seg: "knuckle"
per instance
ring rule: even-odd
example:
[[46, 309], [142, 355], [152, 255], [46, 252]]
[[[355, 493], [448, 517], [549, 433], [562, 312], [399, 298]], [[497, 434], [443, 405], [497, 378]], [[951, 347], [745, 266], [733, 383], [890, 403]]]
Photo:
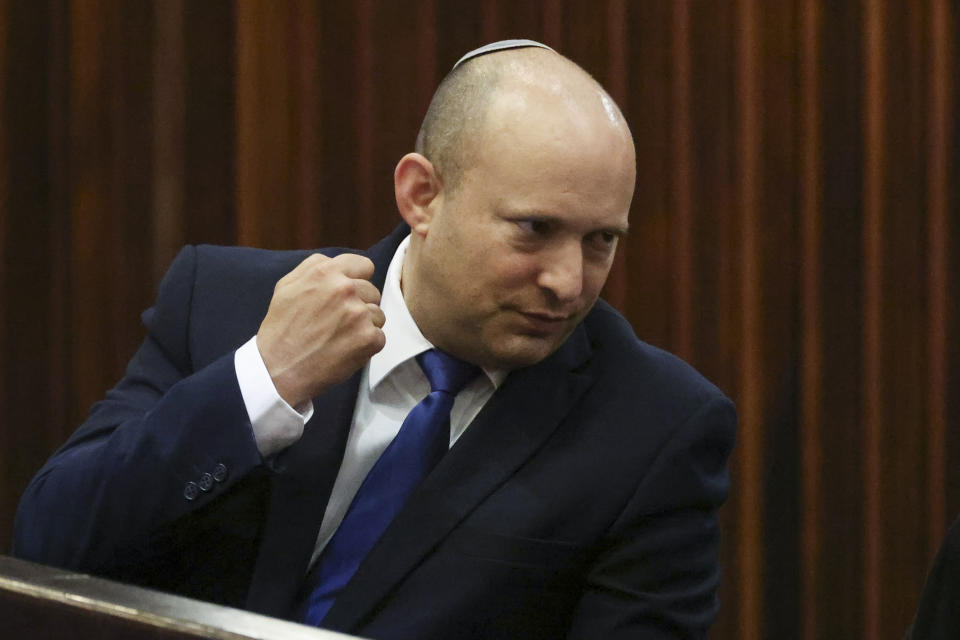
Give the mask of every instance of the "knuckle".
[[308, 275], [314, 272], [318, 267], [326, 262], [325, 256], [318, 254], [312, 254], [302, 261], [295, 270], [290, 273], [291, 276], [300, 276], [306, 274]]
[[356, 287], [352, 281], [349, 278], [343, 277], [338, 279], [333, 285], [333, 291], [336, 296], [342, 299], [353, 297], [356, 293]]
[[349, 322], [353, 324], [366, 320], [368, 313], [365, 305], [357, 302], [352, 302], [344, 305], [344, 313]]
[[316, 261], [310, 265], [310, 272], [314, 277], [323, 278], [327, 277], [331, 272], [331, 266], [329, 261]]
[[291, 280], [286, 277], [283, 277], [274, 284], [272, 300], [283, 300], [287, 298], [287, 293], [293, 285]]

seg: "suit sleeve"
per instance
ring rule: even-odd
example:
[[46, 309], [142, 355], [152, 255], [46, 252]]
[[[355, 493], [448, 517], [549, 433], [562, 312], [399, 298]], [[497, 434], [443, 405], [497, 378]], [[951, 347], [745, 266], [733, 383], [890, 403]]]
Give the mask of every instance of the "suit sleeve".
[[91, 411], [86, 421], [50, 459], [29, 484], [20, 501], [15, 522], [13, 554], [32, 560], [84, 571], [109, 573], [109, 569], [132, 550], [148, 546], [152, 533], [211, 502], [261, 462], [237, 382], [232, 351], [194, 371], [190, 352], [191, 310], [197, 263], [197, 249], [188, 246], [177, 257], [161, 284], [156, 304], [142, 315], [148, 334], [129, 364], [124, 377]]
[[585, 593], [578, 605], [569, 638], [614, 640], [622, 638], [704, 638], [718, 611], [717, 589], [720, 575], [718, 560], [719, 534], [717, 509], [725, 500], [730, 486], [726, 462], [733, 446], [736, 417], [731, 401], [717, 396], [694, 413], [665, 445], [607, 535], [602, 548], [588, 574]]

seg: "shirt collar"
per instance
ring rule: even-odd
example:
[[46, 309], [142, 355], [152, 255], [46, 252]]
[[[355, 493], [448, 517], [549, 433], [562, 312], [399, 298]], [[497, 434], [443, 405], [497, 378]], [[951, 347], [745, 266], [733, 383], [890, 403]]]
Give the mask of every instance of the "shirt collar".
[[[381, 307], [386, 318], [383, 330], [386, 339], [384, 348], [372, 357], [369, 363], [369, 389], [373, 389], [401, 364], [434, 347], [423, 335], [410, 314], [401, 290], [401, 279], [403, 262], [410, 242], [409, 234], [399, 245], [389, 265], [381, 296]], [[507, 371], [482, 369], [494, 388], [498, 388], [507, 375]]]

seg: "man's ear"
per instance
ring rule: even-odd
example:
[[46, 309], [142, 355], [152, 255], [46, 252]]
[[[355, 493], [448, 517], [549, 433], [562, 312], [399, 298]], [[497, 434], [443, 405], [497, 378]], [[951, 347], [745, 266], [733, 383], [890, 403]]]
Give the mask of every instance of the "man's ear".
[[394, 175], [395, 195], [399, 212], [414, 233], [425, 235], [432, 219], [435, 208], [439, 202], [437, 198], [442, 194], [442, 184], [432, 163], [423, 155], [416, 153], [408, 153], [397, 164]]

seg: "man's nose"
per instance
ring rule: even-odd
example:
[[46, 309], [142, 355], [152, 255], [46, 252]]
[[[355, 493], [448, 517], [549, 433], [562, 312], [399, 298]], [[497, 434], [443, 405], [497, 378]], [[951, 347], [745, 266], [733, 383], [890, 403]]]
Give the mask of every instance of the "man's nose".
[[579, 297], [583, 289], [583, 251], [580, 243], [568, 242], [545, 254], [539, 277], [538, 284], [543, 288], [551, 291], [560, 303], [572, 301]]

